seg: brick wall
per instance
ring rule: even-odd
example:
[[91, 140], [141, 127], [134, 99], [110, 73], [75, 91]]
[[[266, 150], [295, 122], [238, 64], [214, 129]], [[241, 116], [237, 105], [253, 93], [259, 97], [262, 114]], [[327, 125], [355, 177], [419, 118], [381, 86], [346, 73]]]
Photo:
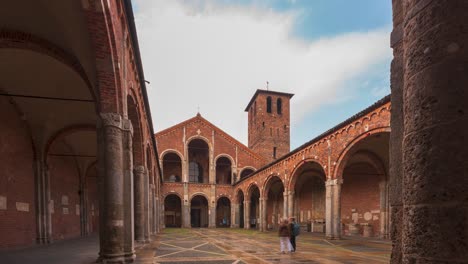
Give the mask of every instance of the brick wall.
[[0, 200], [0, 234], [0, 248], [30, 245], [34, 243], [36, 238], [35, 214], [35, 206], [34, 160], [34, 156], [32, 148], [31, 139], [27, 131], [26, 123], [21, 119], [14, 107], [6, 97], [0, 97], [0, 122], [1, 126], [0, 133]]
[[[79, 178], [78, 169], [74, 160], [72, 157], [61, 157], [49, 156], [48, 160], [50, 179], [50, 187], [51, 199], [53, 202], [53, 213], [51, 214], [52, 224], [52, 236], [53, 240], [61, 240], [80, 236], [80, 198], [78, 193], [79, 191]], [[60, 153], [59, 149], [55, 148], [51, 148], [53, 153]]]
[[[363, 163], [359, 163], [346, 168], [343, 175], [343, 180], [341, 202], [341, 210], [342, 222], [344, 225], [344, 230], [345, 234], [349, 232], [349, 223], [368, 224], [372, 225], [374, 235], [378, 234], [380, 230], [380, 203], [379, 176], [374, 169], [369, 164]], [[360, 226], [360, 233], [363, 234], [362, 226]], [[364, 219], [367, 217], [371, 219]]]

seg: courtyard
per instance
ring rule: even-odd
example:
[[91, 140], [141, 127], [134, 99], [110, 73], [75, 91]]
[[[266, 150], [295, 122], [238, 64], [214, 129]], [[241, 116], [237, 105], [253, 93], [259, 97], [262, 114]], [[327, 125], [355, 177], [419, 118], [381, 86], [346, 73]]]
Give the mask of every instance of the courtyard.
[[[276, 232], [259, 232], [254, 230], [236, 229], [177, 229], [167, 228], [150, 243], [137, 247], [137, 263], [185, 264], [206, 263], [212, 264], [273, 263], [389, 263], [391, 244], [389, 240], [373, 240], [361, 238], [347, 237], [341, 240], [326, 240], [323, 235], [312, 233], [303, 233], [298, 238], [297, 252], [292, 254], [280, 254], [279, 249], [279, 242]], [[5, 264], [14, 263], [41, 263], [56, 264], [60, 263], [81, 264], [94, 263], [96, 249], [98, 245], [97, 236], [66, 241], [46, 246], [41, 246], [32, 248], [0, 253], [0, 262]]]

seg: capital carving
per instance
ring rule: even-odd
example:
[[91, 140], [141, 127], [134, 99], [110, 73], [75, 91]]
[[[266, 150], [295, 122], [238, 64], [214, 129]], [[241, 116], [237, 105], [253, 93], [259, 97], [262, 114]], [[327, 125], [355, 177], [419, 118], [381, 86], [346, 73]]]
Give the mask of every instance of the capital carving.
[[134, 166], [134, 170], [136, 174], [140, 174], [141, 175], [145, 173], [146, 169], [145, 167], [140, 165], [141, 166]]
[[101, 124], [103, 127], [110, 126], [116, 127], [121, 129], [122, 127], [122, 117], [117, 113], [99, 113]]
[[327, 186], [340, 185], [343, 183], [343, 179], [339, 178], [340, 179], [330, 179], [325, 182], [326, 187]]
[[127, 119], [123, 119], [122, 122], [122, 126], [123, 130], [130, 132], [133, 137], [133, 131], [134, 133], [133, 127], [131, 121], [132, 120]]

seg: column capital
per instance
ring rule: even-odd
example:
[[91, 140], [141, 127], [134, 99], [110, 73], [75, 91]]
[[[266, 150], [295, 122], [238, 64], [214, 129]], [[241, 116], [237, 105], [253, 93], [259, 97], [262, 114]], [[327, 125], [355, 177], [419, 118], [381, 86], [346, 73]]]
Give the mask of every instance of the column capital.
[[132, 137], [134, 133], [134, 131], [133, 126], [131, 122], [131, 120], [127, 119], [123, 119], [122, 122], [122, 129], [131, 133]]
[[341, 178], [337, 178], [339, 179], [328, 179], [325, 183], [326, 186], [341, 185], [343, 183], [343, 179]]
[[100, 124], [104, 127], [108, 126], [112, 126], [117, 128], [122, 129], [123, 125], [122, 122], [122, 118], [120, 114], [116, 113], [101, 113], [99, 114], [100, 118]]
[[144, 166], [140, 165], [136, 166], [134, 166], [134, 169], [135, 173], [142, 174], [144, 174], [146, 170], [146, 168]]

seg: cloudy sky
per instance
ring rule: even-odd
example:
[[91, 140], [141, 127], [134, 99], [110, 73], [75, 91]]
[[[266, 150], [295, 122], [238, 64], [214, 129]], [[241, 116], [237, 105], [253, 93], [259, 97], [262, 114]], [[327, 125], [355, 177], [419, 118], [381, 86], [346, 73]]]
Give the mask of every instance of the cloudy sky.
[[291, 112], [291, 149], [295, 148], [370, 105], [390, 92], [389, 83], [390, 64], [392, 53], [389, 47], [389, 37], [391, 29], [391, 1], [368, 0], [181, 0], [134, 0], [135, 17], [146, 79], [152, 83], [147, 86], [155, 130], [159, 131], [195, 116], [198, 110], [207, 119], [247, 145], [247, 113], [243, 111], [256, 89], [265, 89], [268, 80], [270, 90], [293, 93]]

